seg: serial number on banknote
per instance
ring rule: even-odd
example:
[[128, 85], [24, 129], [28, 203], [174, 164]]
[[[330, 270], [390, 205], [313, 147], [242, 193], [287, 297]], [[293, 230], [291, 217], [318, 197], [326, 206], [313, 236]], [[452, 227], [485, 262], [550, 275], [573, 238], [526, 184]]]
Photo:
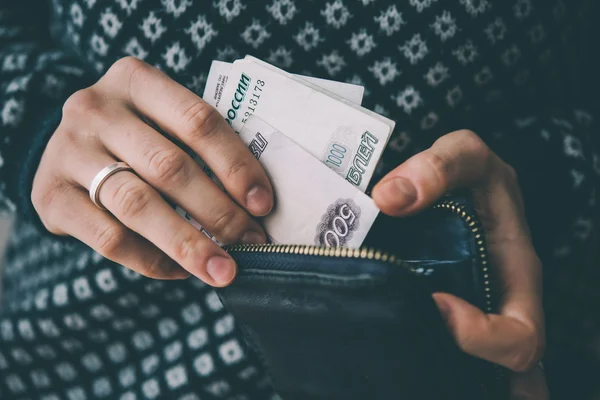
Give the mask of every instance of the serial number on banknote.
[[264, 80], [257, 79], [255, 84], [252, 83], [252, 79], [246, 74], [242, 73], [236, 90], [234, 93], [231, 103], [231, 108], [227, 111], [226, 120], [229, 123], [230, 127], [233, 123], [245, 102], [247, 99], [247, 106], [242, 118], [242, 123], [246, 123], [249, 116], [255, 112], [260, 100], [261, 95], [266, 84]]
[[258, 106], [261, 94], [265, 85], [265, 81], [261, 80], [257, 80], [252, 91], [252, 95], [250, 99], [249, 97], [247, 110], [244, 114], [244, 118], [242, 120], [243, 123], [246, 123], [249, 116], [253, 114]]

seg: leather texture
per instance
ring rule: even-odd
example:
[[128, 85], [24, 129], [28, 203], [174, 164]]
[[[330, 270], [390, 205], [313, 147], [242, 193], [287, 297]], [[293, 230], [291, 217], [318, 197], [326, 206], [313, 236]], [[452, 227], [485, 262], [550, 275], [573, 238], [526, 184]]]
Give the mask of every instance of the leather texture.
[[283, 399], [504, 399], [505, 384], [497, 378], [497, 367], [462, 353], [454, 343], [431, 297], [434, 290], [454, 293], [483, 308], [483, 297], [481, 269], [477, 262], [475, 240], [464, 220], [447, 210], [435, 209], [409, 219], [379, 218], [365, 243], [395, 254], [403, 260], [401, 264], [365, 259], [343, 258], [267, 252], [229, 251], [239, 265], [238, 276], [233, 284], [218, 291], [225, 304], [242, 325], [250, 345], [264, 361], [271, 375], [274, 386]]

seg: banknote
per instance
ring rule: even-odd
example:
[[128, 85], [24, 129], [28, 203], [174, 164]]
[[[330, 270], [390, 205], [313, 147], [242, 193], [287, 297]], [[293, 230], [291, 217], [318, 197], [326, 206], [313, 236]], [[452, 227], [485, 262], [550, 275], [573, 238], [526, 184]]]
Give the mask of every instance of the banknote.
[[[203, 94], [203, 99], [214, 107], [217, 107], [222, 97], [223, 91], [228, 81], [230, 71], [233, 65], [230, 63], [216, 60], [212, 62]], [[364, 93], [364, 87], [357, 85], [301, 75], [294, 75], [324, 90], [335, 94], [349, 101], [354, 104], [361, 105]]]
[[[203, 99], [216, 108], [221, 98], [224, 88], [227, 83], [229, 72], [234, 64], [222, 61], [214, 60], [211, 65], [204, 91]], [[361, 105], [364, 93], [364, 87], [357, 85], [301, 75], [294, 75], [325, 91], [330, 92], [354, 104]], [[203, 161], [200, 157], [194, 154], [191, 150], [187, 152], [203, 169], [206, 174], [210, 177], [223, 189], [222, 185]]]
[[[251, 55], [248, 55], [243, 59], [257, 63], [273, 71], [289, 77], [294, 80], [295, 80], [308, 87], [323, 93], [343, 103], [349, 104], [359, 110], [360, 112], [365, 113], [391, 126], [393, 131], [395, 122], [375, 112], [361, 106], [362, 100], [360, 104], [349, 100], [345, 96], [341, 96], [337, 91], [328, 90], [327, 87], [316, 85], [314, 81], [309, 79], [301, 79], [302, 76], [289, 73], [266, 62]], [[364, 86], [362, 90], [364, 95]], [[334, 82], [333, 80], [328, 82]]]
[[269, 177], [273, 187], [276, 204], [270, 214], [261, 220], [269, 239], [274, 243], [318, 245], [329, 247], [360, 247], [377, 216], [379, 211], [372, 199], [350, 183], [339, 176], [285, 135], [255, 115], [250, 115], [239, 133], [240, 137], [261, 164]]
[[394, 122], [385, 118], [324, 90], [315, 88], [311, 83], [253, 58], [247, 58], [235, 61], [229, 73], [229, 80], [223, 91], [222, 97], [217, 109], [225, 118], [235, 131], [239, 132], [247, 121], [250, 115], [254, 114], [287, 136], [298, 145], [360, 190], [365, 191], [380, 157], [393, 130]]

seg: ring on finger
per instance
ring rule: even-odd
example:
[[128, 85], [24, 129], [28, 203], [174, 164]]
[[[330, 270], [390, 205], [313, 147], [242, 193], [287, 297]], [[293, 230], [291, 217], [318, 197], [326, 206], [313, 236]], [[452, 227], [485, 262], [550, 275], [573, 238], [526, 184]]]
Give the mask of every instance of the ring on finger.
[[102, 186], [110, 176], [122, 171], [134, 171], [127, 163], [123, 162], [116, 162], [107, 166], [98, 172], [92, 181], [89, 191], [90, 198], [95, 205], [102, 210], [107, 210], [100, 201], [99, 197], [99, 193]]

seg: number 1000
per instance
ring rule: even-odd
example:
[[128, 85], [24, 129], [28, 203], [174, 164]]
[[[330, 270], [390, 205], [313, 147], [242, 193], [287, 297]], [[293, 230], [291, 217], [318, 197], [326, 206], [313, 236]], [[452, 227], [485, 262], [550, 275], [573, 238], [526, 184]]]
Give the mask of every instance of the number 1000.
[[337, 143], [333, 143], [326, 161], [326, 165], [328, 163], [334, 165], [332, 166], [341, 167], [343, 159], [347, 150], [345, 147]]

